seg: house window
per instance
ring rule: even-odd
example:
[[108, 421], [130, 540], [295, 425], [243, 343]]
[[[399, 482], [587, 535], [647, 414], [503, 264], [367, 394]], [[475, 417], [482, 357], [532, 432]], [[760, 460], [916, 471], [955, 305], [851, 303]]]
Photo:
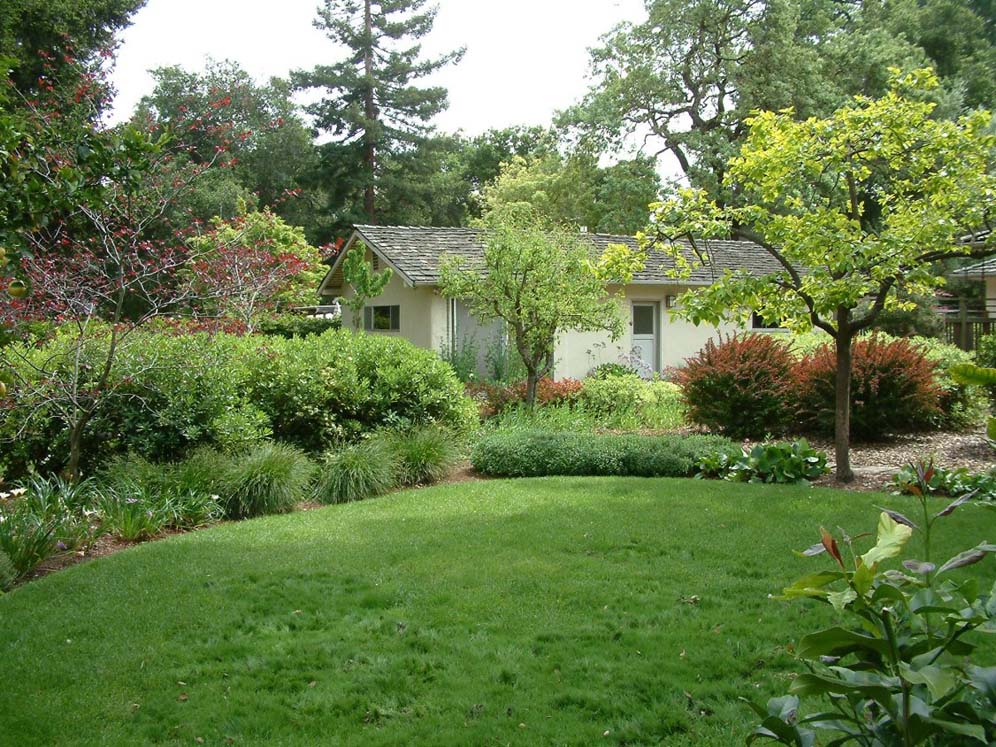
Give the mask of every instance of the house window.
[[754, 312], [751, 319], [751, 328], [759, 330], [776, 330], [785, 329], [780, 322], [772, 322], [765, 319], [758, 313]]
[[364, 307], [364, 328], [368, 331], [400, 331], [400, 305], [384, 305], [382, 306], [368, 306]]

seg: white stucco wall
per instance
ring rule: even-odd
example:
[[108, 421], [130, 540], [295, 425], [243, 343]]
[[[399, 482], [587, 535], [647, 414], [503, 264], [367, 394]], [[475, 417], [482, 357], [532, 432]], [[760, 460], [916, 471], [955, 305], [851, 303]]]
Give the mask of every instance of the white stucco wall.
[[583, 378], [592, 368], [603, 363], [616, 362], [632, 349], [632, 303], [658, 303], [659, 347], [657, 369], [681, 365], [685, 359], [699, 351], [707, 341], [746, 329], [738, 324], [723, 324], [718, 327], [703, 325], [697, 326], [682, 320], [672, 319], [666, 305], [667, 296], [679, 297], [687, 289], [679, 286], [647, 285], [635, 285], [626, 286], [620, 301], [624, 328], [623, 336], [613, 343], [607, 333], [565, 333], [559, 337], [555, 352], [555, 378]]
[[[446, 301], [431, 287], [423, 286], [409, 287], [396, 272], [380, 295], [366, 303], [371, 306], [392, 305], [399, 305], [399, 331], [373, 331], [372, 334], [377, 334], [402, 337], [423, 348], [438, 350], [441, 342], [446, 339], [447, 332]], [[343, 305], [343, 327], [353, 329], [353, 311]], [[364, 329], [362, 312], [359, 319], [359, 329]], [[348, 297], [353, 293], [348, 288], [343, 295]]]

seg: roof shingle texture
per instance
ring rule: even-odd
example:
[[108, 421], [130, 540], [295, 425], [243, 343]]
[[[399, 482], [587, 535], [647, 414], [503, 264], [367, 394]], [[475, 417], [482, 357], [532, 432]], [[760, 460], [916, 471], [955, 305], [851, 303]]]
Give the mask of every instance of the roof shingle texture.
[[[368, 246], [376, 250], [416, 285], [436, 285], [439, 280], [440, 257], [444, 254], [458, 255], [474, 262], [483, 258], [483, 233], [480, 229], [457, 228], [356, 225], [355, 229]], [[727, 270], [747, 270], [756, 276], [777, 272], [781, 266], [763, 248], [749, 241], [709, 240], [705, 247], [710, 259], [709, 265], [697, 267], [688, 278], [676, 279], [667, 273], [675, 267], [673, 261], [660, 252], [650, 252], [645, 268], [634, 276], [633, 283], [689, 285], [711, 284]], [[637, 243], [634, 237], [605, 234], [583, 234], [600, 254], [611, 243], [622, 243], [636, 250]], [[686, 242], [686, 254], [690, 259], [695, 257]]]

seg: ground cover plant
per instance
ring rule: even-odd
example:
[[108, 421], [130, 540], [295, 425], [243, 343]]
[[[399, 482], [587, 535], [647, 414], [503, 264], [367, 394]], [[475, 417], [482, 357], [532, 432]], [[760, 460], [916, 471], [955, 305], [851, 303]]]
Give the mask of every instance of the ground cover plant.
[[738, 456], [732, 457], [727, 449], [707, 455], [700, 459], [696, 478], [717, 478], [737, 482], [794, 484], [815, 480], [829, 471], [825, 453], [811, 448], [805, 438], [791, 443], [765, 443], [746, 449]]
[[604, 435], [563, 431], [533, 431], [523, 430], [490, 434], [478, 440], [472, 449], [471, 460], [475, 470], [484, 475], [504, 477], [528, 477], [558, 475], [612, 475], [654, 477], [691, 477], [704, 456], [722, 453], [732, 459], [740, 453], [740, 446], [720, 436], [698, 435], [684, 436]]
[[[24, 745], [59, 743], [70, 733], [77, 744], [190, 743], [312, 745], [333, 734], [344, 744], [658, 744], [721, 747], [742, 743], [753, 725], [753, 714], [736, 698], [744, 693], [759, 701], [783, 693], [798, 667], [792, 651], [802, 633], [832, 624], [831, 608], [777, 602], [767, 597], [813, 565], [789, 551], [809, 545], [814, 525], [863, 528], [876, 503], [910, 514], [915, 503], [909, 498], [845, 493], [802, 486], [761, 486], [685, 480], [558, 478], [449, 485], [325, 509], [230, 524], [151, 543], [41, 579], [0, 598], [0, 654], [5, 662], [6, 690], [0, 708], [5, 737]], [[978, 514], [966, 508], [955, 514], [937, 546], [938, 558], [977, 541]]]

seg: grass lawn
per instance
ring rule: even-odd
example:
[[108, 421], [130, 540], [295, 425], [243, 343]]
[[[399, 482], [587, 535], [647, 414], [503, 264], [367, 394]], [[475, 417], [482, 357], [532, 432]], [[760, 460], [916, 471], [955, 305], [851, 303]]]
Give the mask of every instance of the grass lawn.
[[[747, 486], [716, 482], [627, 478], [548, 478], [448, 485], [364, 502], [222, 526], [141, 546], [52, 575], [0, 599], [0, 659], [3, 663], [0, 743], [13, 745], [120, 744], [355, 745], [740, 745], [753, 719], [736, 696], [782, 694], [795, 667], [789, 648], [799, 637], [829, 619], [828, 611], [811, 604], [774, 602], [766, 596], [826, 560], [797, 558], [790, 552], [815, 542], [820, 524], [858, 531], [875, 528], [877, 503], [909, 510], [908, 499], [799, 487]], [[972, 509], [957, 512], [940, 532], [943, 551], [961, 549], [991, 536], [992, 514]], [[970, 570], [993, 578], [989, 560]]]

